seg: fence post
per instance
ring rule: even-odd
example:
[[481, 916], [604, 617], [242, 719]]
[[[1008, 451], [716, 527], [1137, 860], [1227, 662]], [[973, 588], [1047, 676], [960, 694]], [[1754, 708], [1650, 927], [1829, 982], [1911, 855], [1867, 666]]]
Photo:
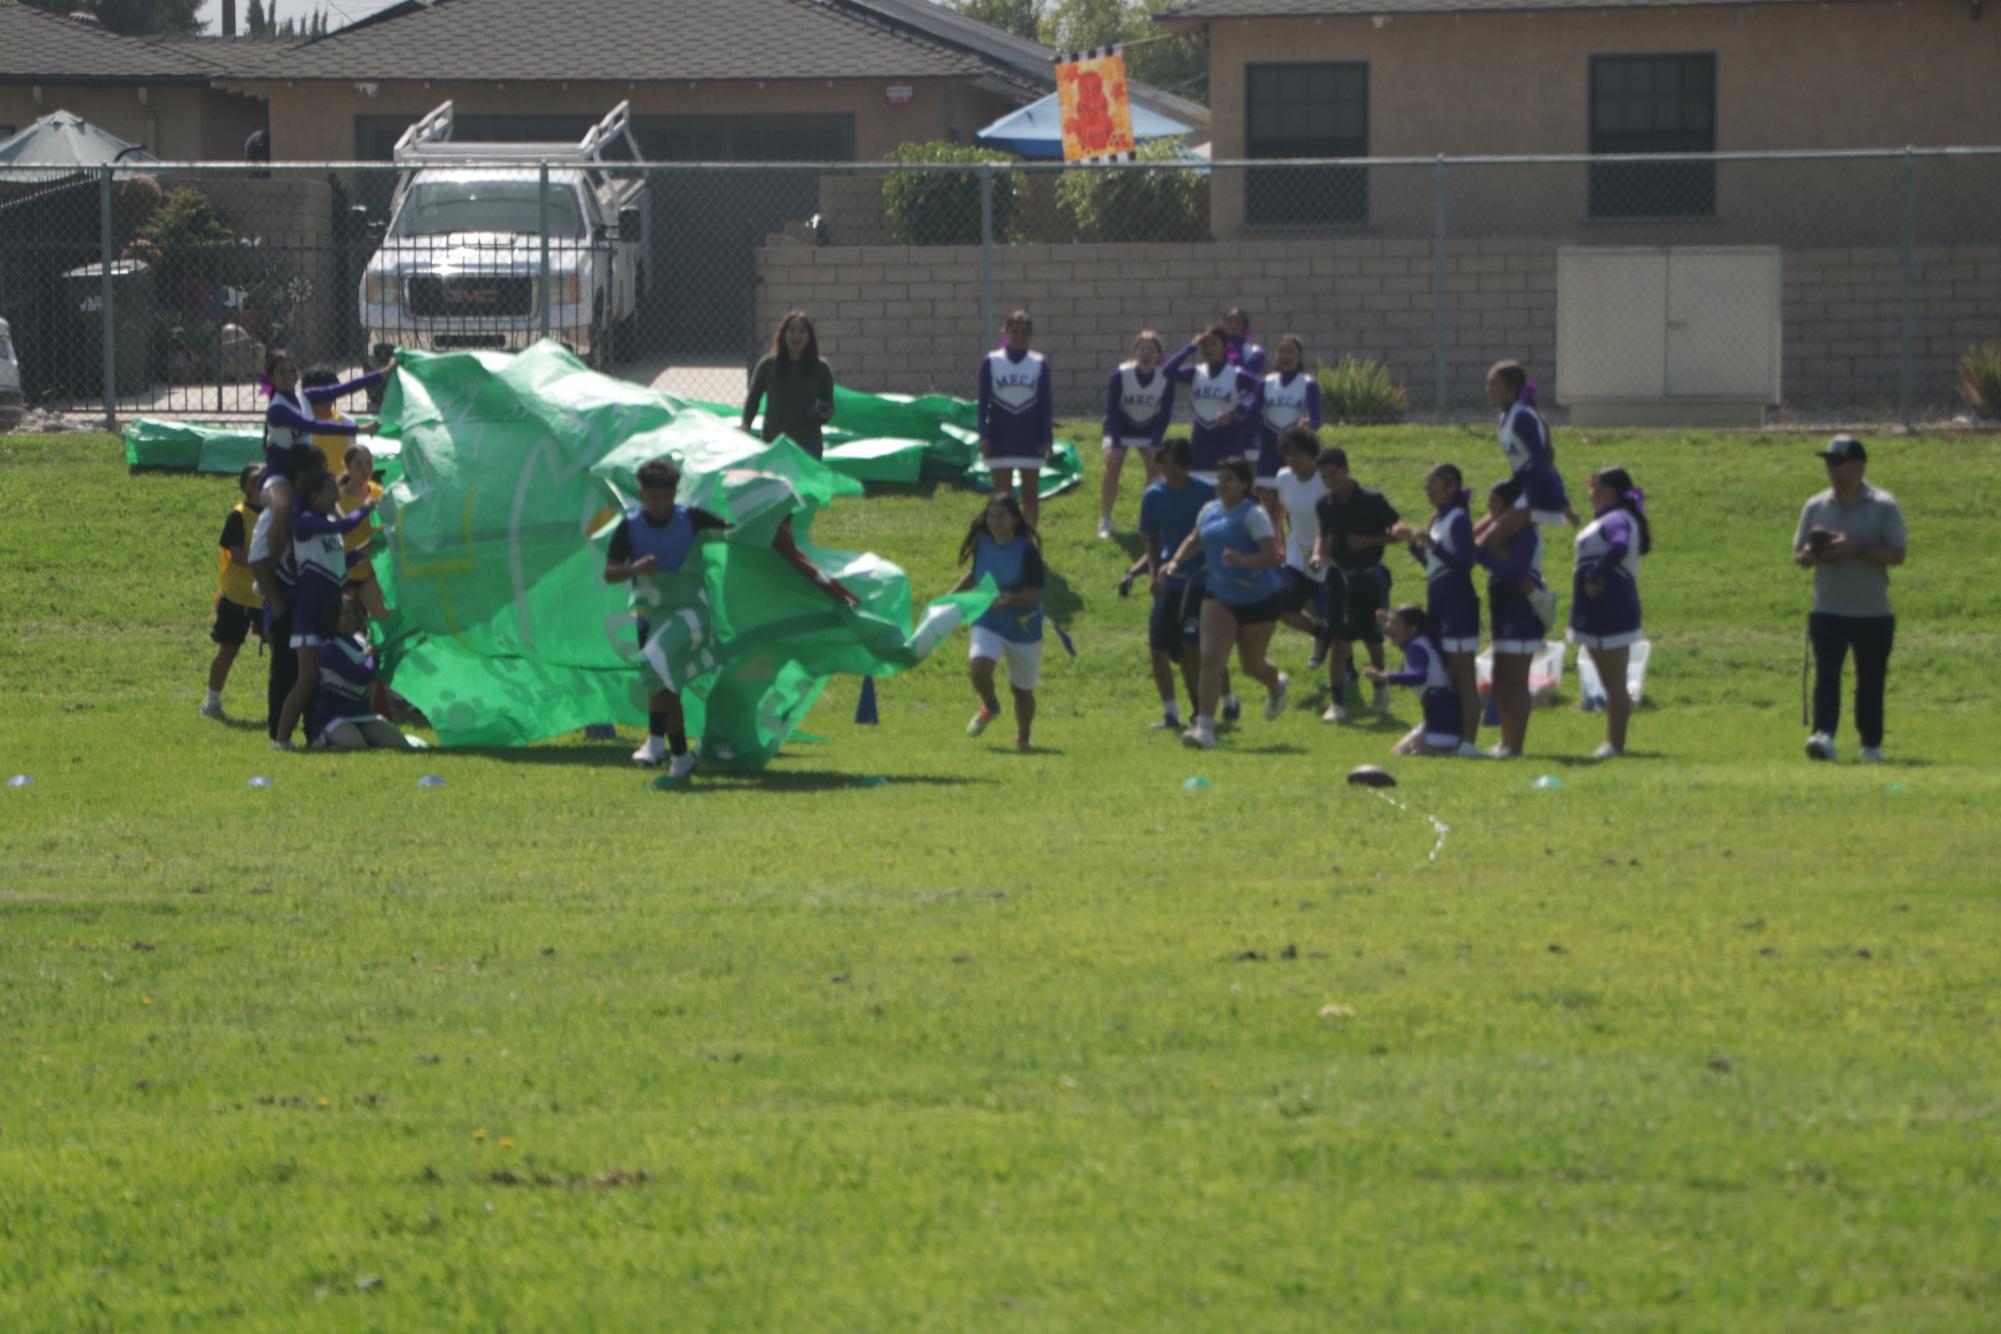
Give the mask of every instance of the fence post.
[[545, 159], [539, 167], [538, 207], [539, 267], [538, 300], [540, 336], [545, 339], [551, 335], [551, 279], [549, 245], [549, 221], [548, 210], [549, 166]]
[[1447, 373], [1446, 356], [1448, 339], [1447, 276], [1447, 235], [1446, 158], [1439, 154], [1434, 164], [1433, 275], [1433, 338], [1434, 418], [1442, 424], [1446, 419], [1447, 393]]
[[1915, 153], [1908, 145], [1904, 157], [1903, 196], [1900, 260], [1901, 276], [1901, 319], [1899, 399], [1901, 421], [1907, 431], [1911, 429], [1914, 416], [1914, 315], [1916, 196]]
[[996, 334], [992, 284], [993, 258], [993, 183], [992, 164], [984, 161], [980, 166], [981, 202], [981, 339], [980, 350], [983, 355], [992, 344]]
[[102, 392], [108, 431], [118, 431], [114, 323], [112, 166], [106, 164], [101, 171], [99, 189]]

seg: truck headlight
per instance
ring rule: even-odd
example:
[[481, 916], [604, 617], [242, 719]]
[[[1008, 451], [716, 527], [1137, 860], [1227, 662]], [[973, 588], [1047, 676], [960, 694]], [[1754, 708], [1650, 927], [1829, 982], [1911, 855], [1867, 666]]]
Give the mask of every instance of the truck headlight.
[[369, 304], [380, 305], [392, 303], [395, 282], [389, 275], [378, 273], [367, 273], [364, 280], [364, 301]]
[[575, 305], [581, 301], [581, 275], [573, 271], [563, 276], [559, 289], [560, 299], [563, 304]]

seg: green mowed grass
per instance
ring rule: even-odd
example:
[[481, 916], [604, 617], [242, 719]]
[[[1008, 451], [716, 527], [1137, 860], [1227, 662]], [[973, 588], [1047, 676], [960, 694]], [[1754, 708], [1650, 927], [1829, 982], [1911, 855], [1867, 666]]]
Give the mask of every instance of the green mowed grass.
[[[915, 672], [880, 683], [881, 726], [851, 726], [857, 682], [836, 681], [797, 742], [764, 774], [702, 773], [688, 792], [659, 794], [624, 759], [635, 740], [421, 756], [272, 755], [259, 729], [197, 720], [225, 478], [128, 474], [107, 437], [0, 439], [0, 773], [35, 776], [0, 802], [0, 1327], [534, 1328], [965, 1327], [1992, 1328], [2001, 1299], [1996, 822], [2001, 569], [1979, 480], [2001, 464], [1994, 438], [1874, 441], [1873, 479], [1901, 495], [1913, 533], [1890, 696], [1889, 767], [1801, 759], [1797, 678], [1808, 580], [1787, 559], [1798, 505], [1822, 480], [1802, 437], [1562, 435], [1566, 475], [1620, 461], [1647, 487], [1660, 541], [1642, 576], [1655, 659], [1627, 762], [1588, 764], [1603, 722], [1565, 705], [1537, 714], [1522, 762], [1388, 760], [1402, 721], [1326, 728], [1299, 637], [1280, 632], [1295, 703], [1277, 724], [1249, 716], [1207, 756], [1151, 732], [1142, 600], [1112, 591], [1129, 547], [1093, 540], [1096, 483], [1044, 506], [1051, 600], [1080, 656], [1049, 649], [1035, 754], [967, 738], [963, 637]], [[977, 496], [931, 488], [840, 504], [815, 529], [827, 545], [878, 550], [940, 592]], [[1343, 431], [1359, 475], [1413, 510], [1424, 464], [1451, 457], [1482, 483], [1500, 468], [1485, 431]], [[262, 661], [247, 656], [228, 690], [233, 711], [259, 716]], [[1399, 806], [1341, 782], [1362, 761], [1394, 769]]]

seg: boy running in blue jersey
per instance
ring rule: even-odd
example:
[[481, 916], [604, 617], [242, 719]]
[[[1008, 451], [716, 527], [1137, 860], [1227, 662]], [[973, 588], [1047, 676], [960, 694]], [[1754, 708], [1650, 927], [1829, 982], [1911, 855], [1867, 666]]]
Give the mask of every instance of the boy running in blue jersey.
[[1147, 487], [1141, 501], [1139, 529], [1146, 544], [1141, 559], [1153, 599], [1148, 635], [1152, 670], [1164, 717], [1151, 726], [1157, 730], [1181, 731], [1173, 669], [1178, 664], [1191, 699], [1191, 718], [1199, 709], [1200, 650], [1199, 637], [1200, 609], [1205, 589], [1203, 560], [1197, 555], [1174, 577], [1161, 572], [1193, 531], [1200, 511], [1215, 497], [1215, 488], [1190, 475], [1194, 455], [1187, 439], [1168, 440], [1159, 455], [1162, 478]]

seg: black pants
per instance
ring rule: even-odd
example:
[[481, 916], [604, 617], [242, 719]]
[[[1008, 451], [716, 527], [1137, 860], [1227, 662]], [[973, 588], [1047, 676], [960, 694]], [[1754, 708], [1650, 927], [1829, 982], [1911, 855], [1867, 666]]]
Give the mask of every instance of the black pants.
[[278, 724], [285, 701], [298, 679], [297, 650], [290, 646], [293, 621], [292, 609], [288, 606], [284, 616], [268, 617], [267, 644], [270, 657], [267, 699], [267, 731], [273, 740], [278, 740]]
[[1834, 736], [1839, 724], [1843, 665], [1849, 651], [1853, 650], [1856, 671], [1854, 707], [1856, 724], [1862, 746], [1880, 747], [1884, 728], [1884, 699], [1888, 662], [1894, 642], [1895, 616], [1851, 617], [1818, 612], [1810, 614], [1808, 632], [1815, 661], [1812, 730]]

